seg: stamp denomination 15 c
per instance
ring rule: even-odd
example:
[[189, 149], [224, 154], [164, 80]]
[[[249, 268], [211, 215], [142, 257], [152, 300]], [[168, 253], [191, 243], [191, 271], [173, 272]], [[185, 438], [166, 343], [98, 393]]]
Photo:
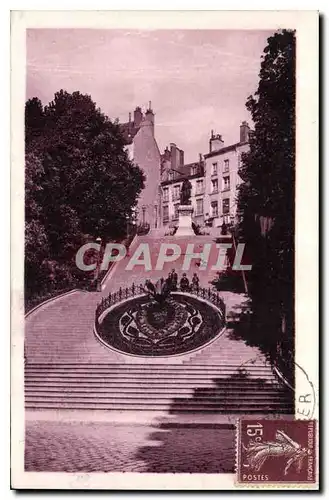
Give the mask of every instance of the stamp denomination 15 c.
[[255, 420], [241, 419], [239, 423], [237, 447], [238, 458], [237, 462], [238, 466], [237, 471], [238, 483], [290, 483], [299, 484], [316, 482], [316, 420], [279, 420], [261, 419]]

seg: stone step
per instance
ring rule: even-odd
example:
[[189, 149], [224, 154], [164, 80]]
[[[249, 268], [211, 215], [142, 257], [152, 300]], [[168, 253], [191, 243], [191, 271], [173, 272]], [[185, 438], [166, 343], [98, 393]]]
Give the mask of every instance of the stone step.
[[[150, 381], [162, 382], [164, 383], [175, 380], [176, 384], [180, 383], [189, 382], [198, 383], [204, 381], [210, 381], [220, 379], [230, 381], [231, 377], [228, 375], [218, 373], [212, 376], [208, 376], [204, 374], [197, 375], [191, 374], [175, 374], [171, 376], [169, 375], [159, 377], [157, 374], [149, 374], [147, 380], [141, 375], [134, 374], [133, 378], [135, 382], [143, 382], [150, 383]], [[132, 375], [112, 374], [56, 374], [48, 373], [42, 377], [44, 381], [69, 380], [73, 381], [94, 380], [104, 380], [122, 382], [128, 382], [132, 380]], [[273, 374], [259, 376], [258, 374], [250, 374], [245, 378], [234, 377], [239, 382], [254, 380], [256, 381], [262, 379], [268, 381], [276, 381], [276, 380]], [[26, 374], [25, 376], [26, 380], [37, 380], [40, 375], [37, 374], [33, 375]]]
[[[152, 394], [145, 392], [141, 394], [130, 395], [114, 394], [112, 392], [94, 393], [77, 393], [67, 392], [64, 394], [61, 392], [53, 392], [46, 391], [42, 392], [25, 392], [25, 401], [49, 401], [53, 400], [58, 401], [68, 401], [73, 400], [92, 401], [96, 403], [110, 400], [115, 402], [128, 403], [136, 401], [140, 402], [146, 400], [152, 403], [154, 402], [159, 403], [163, 401], [174, 400], [178, 400], [186, 402], [200, 402], [224, 404], [229, 401], [238, 404], [245, 404], [245, 400], [250, 403], [250, 396], [239, 396], [227, 394], [217, 395], [219, 394], [194, 394], [191, 400], [176, 394]], [[281, 395], [265, 395], [259, 394], [252, 397], [254, 404], [280, 403], [290, 403], [290, 399]]]
[[78, 378], [69, 380], [61, 379], [45, 379], [44, 377], [25, 380], [25, 387], [37, 386], [44, 387], [46, 386], [51, 387], [72, 387], [73, 385], [77, 387], [83, 387], [92, 389], [96, 387], [107, 387], [128, 388], [152, 388], [156, 390], [159, 388], [175, 388], [186, 389], [202, 387], [216, 388], [226, 390], [235, 390], [239, 389], [244, 391], [248, 390], [254, 392], [266, 389], [279, 389], [282, 387], [277, 383], [261, 382], [257, 380], [249, 380], [243, 383], [235, 380], [233, 381], [225, 379], [191, 381], [186, 379], [178, 385], [175, 380], [169, 381], [146, 381], [138, 382], [134, 380], [120, 381], [99, 379], [89, 380], [82, 380]]
[[[27, 366], [44, 362], [51, 364], [55, 363], [60, 359], [63, 364], [71, 364], [75, 363], [80, 364], [85, 364], [89, 362], [95, 364], [107, 364], [108, 361], [114, 364], [118, 359], [118, 364], [122, 363], [121, 359], [126, 357], [124, 354], [117, 353], [109, 351], [94, 353], [81, 351], [75, 355], [68, 357], [61, 355], [57, 355], [51, 354], [51, 347], [49, 350], [35, 354], [30, 354], [27, 351]], [[246, 355], [238, 356], [237, 355], [224, 355], [218, 359], [209, 360], [205, 358], [203, 366], [211, 365], [216, 366], [225, 366], [228, 361], [237, 368], [245, 363], [247, 359], [252, 356]], [[186, 358], [182, 357], [179, 362], [173, 361], [173, 357], [168, 357], [168, 363], [164, 366], [169, 366], [178, 364], [183, 367], [190, 366], [194, 366], [193, 359], [189, 361], [188, 357], [192, 354], [185, 354]], [[144, 363], [140, 357], [135, 363], [130, 363], [133, 365], [142, 365], [143, 367]], [[149, 364], [158, 364], [156, 358], [151, 358]]]
[[203, 368], [199, 367], [187, 366], [174, 367], [169, 365], [161, 368], [157, 366], [129, 365], [131, 366], [96, 366], [92, 367], [84, 366], [69, 367], [53, 366], [36, 367], [32, 366], [27, 366], [25, 370], [25, 374], [32, 374], [36, 373], [40, 374], [49, 373], [91, 373], [100, 374], [104, 373], [139, 374], [145, 374], [148, 376], [153, 374], [162, 375], [193, 375], [208, 374], [212, 375], [218, 373], [222, 374], [223, 373], [235, 374], [241, 372], [241, 371], [256, 374], [272, 374], [272, 371], [270, 367], [234, 367], [220, 366], [211, 368], [207, 366]]
[[[75, 361], [70, 363], [58, 361], [54, 363], [45, 363], [40, 362], [36, 363], [35, 362], [27, 364], [27, 368], [33, 367], [48, 368], [57, 368], [55, 367], [64, 368], [62, 367], [69, 368], [81, 367], [86, 368], [98, 368], [111, 367], [123, 369], [133, 367], [154, 370], [152, 369], [160, 368], [186, 370], [186, 366], [182, 366], [181, 364], [175, 364], [159, 363], [152, 365], [148, 365], [146, 361], [144, 366], [137, 363], [128, 362], [126, 363], [108, 363], [104, 362], [100, 364], [98, 363], [80, 363]], [[193, 370], [197, 368], [202, 370], [207, 369], [205, 370], [217, 369], [221, 367], [216, 364], [212, 365], [207, 362], [207, 365], [203, 364], [193, 364]], [[265, 366], [261, 363], [259, 364], [245, 364], [245, 367], [256, 368], [269, 368], [269, 366]], [[225, 364], [225, 368], [234, 368], [232, 369], [244, 368], [244, 366], [238, 366], [234, 364]]]
[[289, 404], [275, 403], [267, 404], [254, 404], [250, 403], [242, 404], [222, 404], [224, 403], [207, 404], [203, 403], [199, 404], [189, 404], [181, 402], [173, 404], [161, 403], [158, 404], [154, 403], [150, 404], [148, 401], [132, 403], [125, 401], [123, 403], [113, 402], [88, 402], [84, 401], [74, 402], [50, 401], [46, 400], [38, 402], [26, 402], [25, 408], [30, 409], [69, 409], [110, 410], [146, 410], [150, 411], [155, 410], [162, 410], [174, 412], [192, 412], [197, 411], [202, 412], [213, 411], [217, 413], [241, 413], [248, 414], [253, 412], [258, 413], [262, 412], [267, 413], [272, 411], [278, 413], [292, 413], [292, 406]]
[[[199, 391], [198, 388], [164, 387], [151, 388], [138, 388], [124, 387], [120, 389], [116, 387], [107, 387], [101, 386], [92, 388], [92, 394], [115, 394], [124, 395], [122, 394], [137, 396], [141, 394], [152, 397], [155, 395], [159, 395], [163, 394], [168, 395], [185, 394], [194, 395], [200, 393], [210, 397], [214, 396], [218, 397], [231, 396], [238, 397], [243, 399], [252, 397], [254, 399], [270, 397], [290, 397], [289, 393], [282, 391], [278, 391], [276, 388], [259, 390], [256, 394], [254, 388], [249, 388], [243, 389], [237, 388], [233, 390], [221, 389], [215, 388], [202, 388]], [[90, 394], [90, 386], [85, 387], [73, 386], [42, 386], [32, 385], [25, 387], [25, 394], [60, 394], [64, 393], [81, 394]]]
[[43, 375], [48, 374], [65, 374], [69, 375], [76, 374], [81, 374], [94, 375], [98, 376], [104, 374], [120, 374], [123, 376], [131, 375], [144, 376], [162, 376], [166, 377], [191, 375], [192, 376], [199, 376], [219, 374], [228, 374], [236, 376], [240, 375], [242, 378], [244, 374], [263, 375], [274, 375], [270, 367], [255, 367], [240, 366], [233, 367], [219, 366], [210, 368], [206, 367], [202, 368], [183, 365], [180, 368], [169, 365], [163, 368], [157, 367], [157, 365], [146, 367], [140, 364], [120, 367], [116, 366], [82, 367], [78, 366], [74, 367], [57, 367], [49, 366], [48, 368], [44, 367], [38, 367], [26, 366], [25, 371], [26, 375], [37, 374]]

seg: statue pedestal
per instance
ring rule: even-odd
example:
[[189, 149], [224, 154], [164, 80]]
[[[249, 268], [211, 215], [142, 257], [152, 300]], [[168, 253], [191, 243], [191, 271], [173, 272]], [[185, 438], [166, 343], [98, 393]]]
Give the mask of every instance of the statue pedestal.
[[177, 232], [176, 230], [175, 236], [195, 236], [195, 234], [192, 227], [192, 219], [193, 207], [190, 205], [180, 205], [178, 209], [179, 218], [178, 227]]

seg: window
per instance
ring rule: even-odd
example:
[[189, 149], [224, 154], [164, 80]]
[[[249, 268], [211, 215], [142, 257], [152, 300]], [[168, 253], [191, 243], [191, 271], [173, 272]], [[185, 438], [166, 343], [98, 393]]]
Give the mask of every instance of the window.
[[196, 181], [196, 194], [203, 194], [204, 190], [204, 184], [203, 179]]
[[229, 190], [230, 188], [230, 178], [228, 175], [227, 177], [223, 177], [223, 190]]
[[163, 188], [163, 202], [168, 202], [169, 200], [169, 190], [166, 186], [166, 188]]
[[169, 218], [169, 207], [167, 206], [163, 206], [163, 222], [168, 222]]
[[179, 204], [175, 204], [174, 207], [174, 215], [173, 217], [174, 219], [178, 219], [179, 215], [178, 208], [179, 208]]
[[203, 215], [203, 199], [201, 198], [202, 199], [197, 199], [196, 202], [196, 213], [197, 217], [199, 215]]
[[217, 162], [214, 162], [212, 165], [212, 174], [210, 175], [217, 175], [218, 166]]
[[218, 203], [217, 201], [213, 201], [212, 203], [211, 201], [211, 216], [213, 217], [217, 217], [218, 215]]
[[219, 180], [215, 179], [211, 181], [212, 184], [211, 188], [212, 188], [211, 192], [213, 193], [217, 193], [218, 191], [218, 181]]
[[223, 214], [229, 214], [230, 208], [230, 202], [228, 198], [227, 199], [223, 199], [222, 207], [223, 211], [222, 209]]
[[173, 188], [173, 198], [174, 200], [178, 200], [180, 197], [180, 185], [175, 185]]
[[224, 167], [223, 172], [228, 172], [229, 170], [229, 160], [227, 159], [225, 160], [224, 161]]

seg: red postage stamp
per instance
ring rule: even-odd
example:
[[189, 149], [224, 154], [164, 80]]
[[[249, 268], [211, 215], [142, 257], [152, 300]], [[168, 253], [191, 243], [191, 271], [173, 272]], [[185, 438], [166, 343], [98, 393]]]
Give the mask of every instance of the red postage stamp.
[[316, 420], [271, 420], [263, 419], [253, 420], [241, 419], [239, 423], [239, 429], [237, 446], [238, 460], [237, 474], [239, 483], [249, 484], [256, 483], [316, 483]]

